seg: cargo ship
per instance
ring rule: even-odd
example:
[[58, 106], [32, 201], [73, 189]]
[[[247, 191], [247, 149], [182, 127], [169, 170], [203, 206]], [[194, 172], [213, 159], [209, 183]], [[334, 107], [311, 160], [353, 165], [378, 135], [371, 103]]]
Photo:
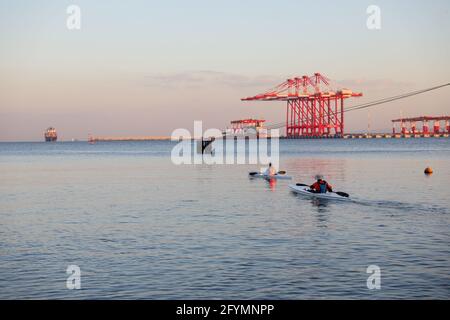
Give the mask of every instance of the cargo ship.
[[51, 127], [49, 127], [45, 132], [44, 137], [45, 135], [45, 141], [48, 142], [53, 142], [57, 140], [57, 133], [55, 128]]

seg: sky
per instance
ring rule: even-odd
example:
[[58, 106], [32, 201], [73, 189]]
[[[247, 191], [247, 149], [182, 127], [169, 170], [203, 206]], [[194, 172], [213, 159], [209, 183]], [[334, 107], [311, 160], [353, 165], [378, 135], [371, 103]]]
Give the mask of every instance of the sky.
[[[177, 128], [193, 129], [193, 120], [203, 120], [203, 128], [224, 128], [233, 120], [251, 117], [264, 118], [270, 124], [284, 121], [286, 105], [282, 102], [241, 102], [241, 98], [264, 92], [291, 77], [320, 72], [332, 80], [332, 88], [346, 87], [365, 95], [345, 102], [349, 106], [450, 82], [450, 4], [449, 0], [415, 1], [409, 0], [383, 1], [346, 0], [334, 1], [256, 0], [198, 1], [167, 0], [163, 1], [77, 0], [0, 0], [0, 141], [42, 141], [45, 128], [55, 126], [62, 140], [78, 139], [85, 140], [89, 134], [96, 136], [126, 136], [169, 135]], [[369, 118], [371, 131], [391, 132], [391, 119], [406, 116], [450, 114], [450, 86], [437, 91], [361, 111], [346, 113], [346, 132], [366, 132]], [[68, 30], [66, 23], [69, 15], [66, 11], [69, 5], [77, 5], [81, 11], [81, 30]], [[366, 11], [371, 4], [380, 7], [381, 27], [378, 31], [368, 29], [366, 23], [369, 16]]]

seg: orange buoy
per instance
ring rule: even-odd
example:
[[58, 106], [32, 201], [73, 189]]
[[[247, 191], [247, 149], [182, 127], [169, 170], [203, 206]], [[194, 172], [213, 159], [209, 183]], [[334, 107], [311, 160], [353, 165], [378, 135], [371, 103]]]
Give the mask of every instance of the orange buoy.
[[428, 175], [432, 174], [433, 173], [433, 169], [431, 167], [427, 167], [426, 169], [425, 167], [424, 173]]

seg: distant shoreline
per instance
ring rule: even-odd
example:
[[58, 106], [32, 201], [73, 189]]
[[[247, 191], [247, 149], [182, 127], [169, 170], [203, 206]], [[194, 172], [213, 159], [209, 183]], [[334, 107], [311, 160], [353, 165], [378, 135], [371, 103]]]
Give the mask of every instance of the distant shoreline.
[[[449, 138], [450, 134], [446, 133], [432, 134], [403, 134], [371, 133], [372, 134], [364, 133], [349, 133], [344, 135], [344, 137], [336, 137], [332, 136], [326, 137], [302, 137], [288, 138], [284, 136], [279, 137], [280, 140], [331, 140], [376, 139], [411, 139], [434, 138]], [[76, 139], [72, 140], [60, 140], [53, 142], [48, 142], [40, 140], [0, 141], [0, 143], [45, 143], [49, 144], [62, 142], [66, 143], [71, 142], [86, 142], [90, 143], [103, 142], [133, 142], [156, 141], [173, 141], [169, 136], [149, 136], [135, 137], [129, 136], [131, 137], [91, 137], [86, 140], [80, 140]], [[190, 138], [185, 140], [191, 140], [195, 141], [201, 139], [195, 138]], [[257, 137], [250, 136], [245, 138], [254, 139]], [[215, 139], [220, 139], [223, 137], [219, 137]], [[176, 138], [174, 141], [179, 141]]]
[[89, 137], [87, 141], [90, 142], [95, 142], [116, 141], [166, 141], [171, 140], [171, 136], [149, 136], [135, 137], [131, 136], [125, 137], [91, 137], [93, 136]]

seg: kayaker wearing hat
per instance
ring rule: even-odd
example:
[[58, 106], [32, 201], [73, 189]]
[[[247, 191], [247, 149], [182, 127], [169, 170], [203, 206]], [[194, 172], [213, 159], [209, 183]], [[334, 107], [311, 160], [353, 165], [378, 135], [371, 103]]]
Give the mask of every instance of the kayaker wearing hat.
[[320, 175], [316, 175], [316, 182], [310, 186], [311, 191], [316, 193], [320, 193], [333, 192], [332, 187], [332, 186], [322, 178], [324, 177]]

